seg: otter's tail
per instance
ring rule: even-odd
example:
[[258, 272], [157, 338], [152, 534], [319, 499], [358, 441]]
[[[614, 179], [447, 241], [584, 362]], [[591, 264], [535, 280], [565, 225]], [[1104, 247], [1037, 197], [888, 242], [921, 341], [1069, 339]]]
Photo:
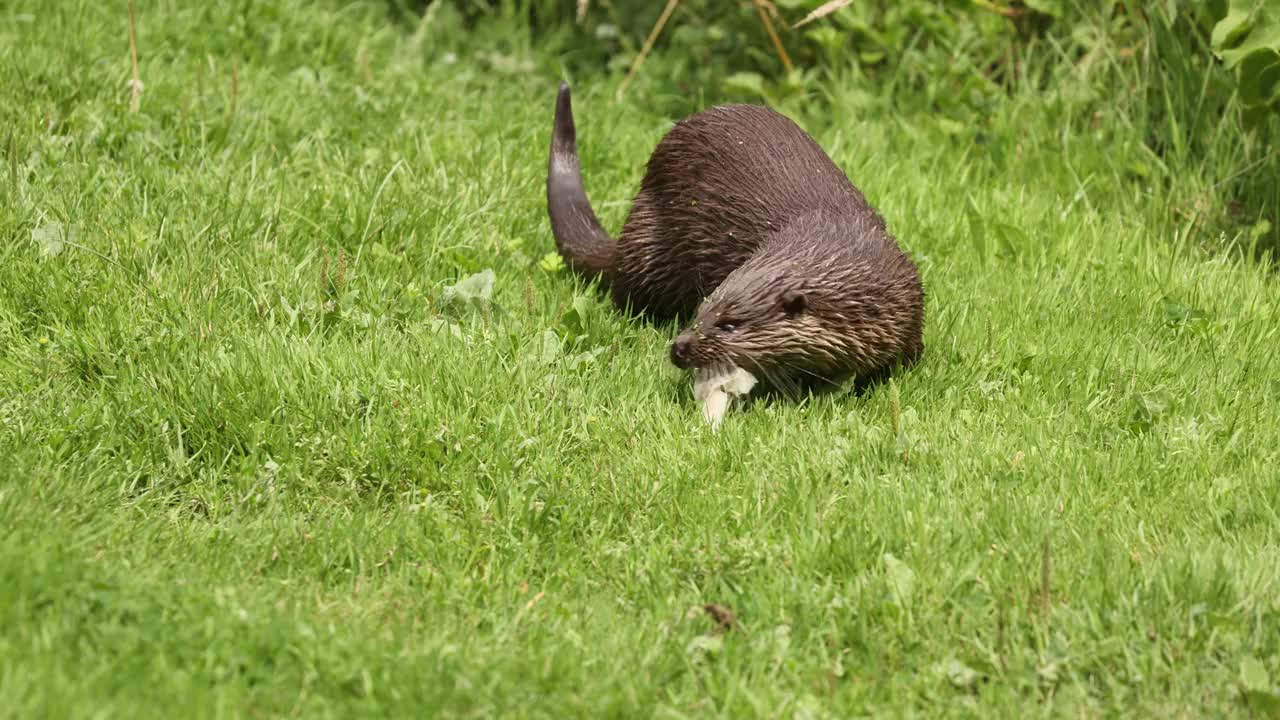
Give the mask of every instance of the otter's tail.
[[548, 168], [547, 185], [547, 206], [554, 237], [560, 253], [568, 265], [577, 272], [589, 278], [605, 273], [613, 268], [615, 261], [615, 243], [603, 228], [593, 211], [584, 189], [577, 152], [575, 127], [572, 112], [569, 86], [562, 82], [558, 94]]

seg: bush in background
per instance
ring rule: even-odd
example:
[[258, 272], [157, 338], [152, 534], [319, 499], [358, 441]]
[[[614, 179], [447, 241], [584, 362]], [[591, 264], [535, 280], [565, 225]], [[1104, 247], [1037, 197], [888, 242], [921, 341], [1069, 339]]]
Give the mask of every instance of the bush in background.
[[[1151, 159], [1132, 161], [1130, 170], [1139, 177], [1175, 186], [1177, 177], [1154, 178], [1171, 167], [1203, 166], [1205, 177], [1220, 176], [1216, 193], [1231, 200], [1212, 203], [1211, 213], [1231, 223], [1257, 225], [1276, 243], [1274, 211], [1280, 204], [1280, 176], [1271, 143], [1280, 106], [1280, 0], [1100, 0], [1093, 2], [1069, 0], [856, 0], [797, 28], [796, 23], [828, 4], [820, 0], [679, 0], [629, 88], [674, 117], [722, 100], [763, 101], [823, 124], [869, 112], [891, 112], [920, 120], [958, 138], [976, 139], [1010, 100], [1047, 104], [1067, 128], [1105, 133], [1108, 122], [1140, 125]], [[389, 0], [406, 18], [425, 12], [446, 15], [462, 29], [497, 21], [525, 32], [529, 47], [558, 58], [557, 70], [576, 78], [604, 76], [622, 84], [668, 3], [664, 0], [438, 0]], [[762, 16], [766, 15], [783, 49], [780, 53]], [[1186, 200], [1205, 214], [1203, 197]]]

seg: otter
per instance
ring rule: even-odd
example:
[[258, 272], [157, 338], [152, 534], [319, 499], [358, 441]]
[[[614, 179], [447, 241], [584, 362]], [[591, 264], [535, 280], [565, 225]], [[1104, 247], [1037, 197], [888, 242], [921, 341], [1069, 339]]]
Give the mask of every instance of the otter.
[[745, 104], [716, 105], [677, 122], [658, 142], [618, 239], [609, 236], [594, 213], [582, 181], [569, 86], [561, 82], [556, 103], [546, 189], [547, 208], [556, 245], [567, 266], [587, 280], [599, 280], [618, 308], [662, 322], [691, 320], [670, 346], [670, 361], [705, 380], [743, 370], [779, 390], [837, 385], [852, 377], [861, 386], [885, 377], [893, 368], [915, 364], [923, 354], [924, 294], [918, 269], [889, 232], [882, 217], [816, 142], [792, 120], [767, 107]]

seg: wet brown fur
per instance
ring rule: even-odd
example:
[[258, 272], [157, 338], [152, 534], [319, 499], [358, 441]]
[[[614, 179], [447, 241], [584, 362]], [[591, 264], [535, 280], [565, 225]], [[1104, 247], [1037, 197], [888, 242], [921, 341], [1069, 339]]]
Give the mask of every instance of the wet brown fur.
[[781, 384], [808, 379], [868, 378], [882, 375], [896, 363], [913, 364], [922, 354], [924, 296], [916, 266], [900, 249], [880, 216], [810, 136], [786, 117], [768, 108], [750, 105], [718, 105], [680, 121], [659, 142], [618, 240], [612, 241], [596, 219], [582, 188], [568, 86], [562, 84], [558, 100], [547, 187], [549, 213], [558, 248], [570, 266], [586, 277], [598, 277], [609, 289], [616, 304], [661, 321], [696, 317], [673, 345], [673, 362], [683, 367], [735, 364]]

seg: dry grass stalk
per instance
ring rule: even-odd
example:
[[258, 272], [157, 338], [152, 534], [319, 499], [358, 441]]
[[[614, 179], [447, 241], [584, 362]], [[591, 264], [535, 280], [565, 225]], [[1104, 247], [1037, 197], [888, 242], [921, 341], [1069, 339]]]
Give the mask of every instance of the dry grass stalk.
[[776, 32], [768, 11], [772, 6], [767, 0], [756, 0], [755, 5], [762, 22], [787, 73], [791, 73], [795, 68], [780, 40]]
[[133, 1], [130, 0], [128, 5], [129, 15], [129, 31], [132, 71], [132, 77], [130, 81], [130, 112], [135, 113], [140, 110], [140, 101], [143, 85], [140, 78], [137, 55], [137, 48]]
[[1050, 537], [1047, 533], [1042, 544], [1040, 599], [1042, 612], [1046, 618], [1052, 610], [1051, 581], [1051, 569], [1052, 565]]
[[239, 84], [238, 67], [238, 62], [233, 59], [231, 65], [230, 96], [226, 120], [226, 124], [230, 125], [236, 113], [238, 105]]
[[790, 26], [794, 29], [801, 27], [813, 21], [831, 14], [851, 4], [853, 0], [830, 0], [811, 12], [798, 22]]
[[626, 75], [616, 94], [616, 99], [620, 100], [628, 87], [634, 76], [652, 48], [653, 44], [679, 3], [679, 0], [668, 0], [667, 4], [654, 27], [647, 38], [639, 54]]

